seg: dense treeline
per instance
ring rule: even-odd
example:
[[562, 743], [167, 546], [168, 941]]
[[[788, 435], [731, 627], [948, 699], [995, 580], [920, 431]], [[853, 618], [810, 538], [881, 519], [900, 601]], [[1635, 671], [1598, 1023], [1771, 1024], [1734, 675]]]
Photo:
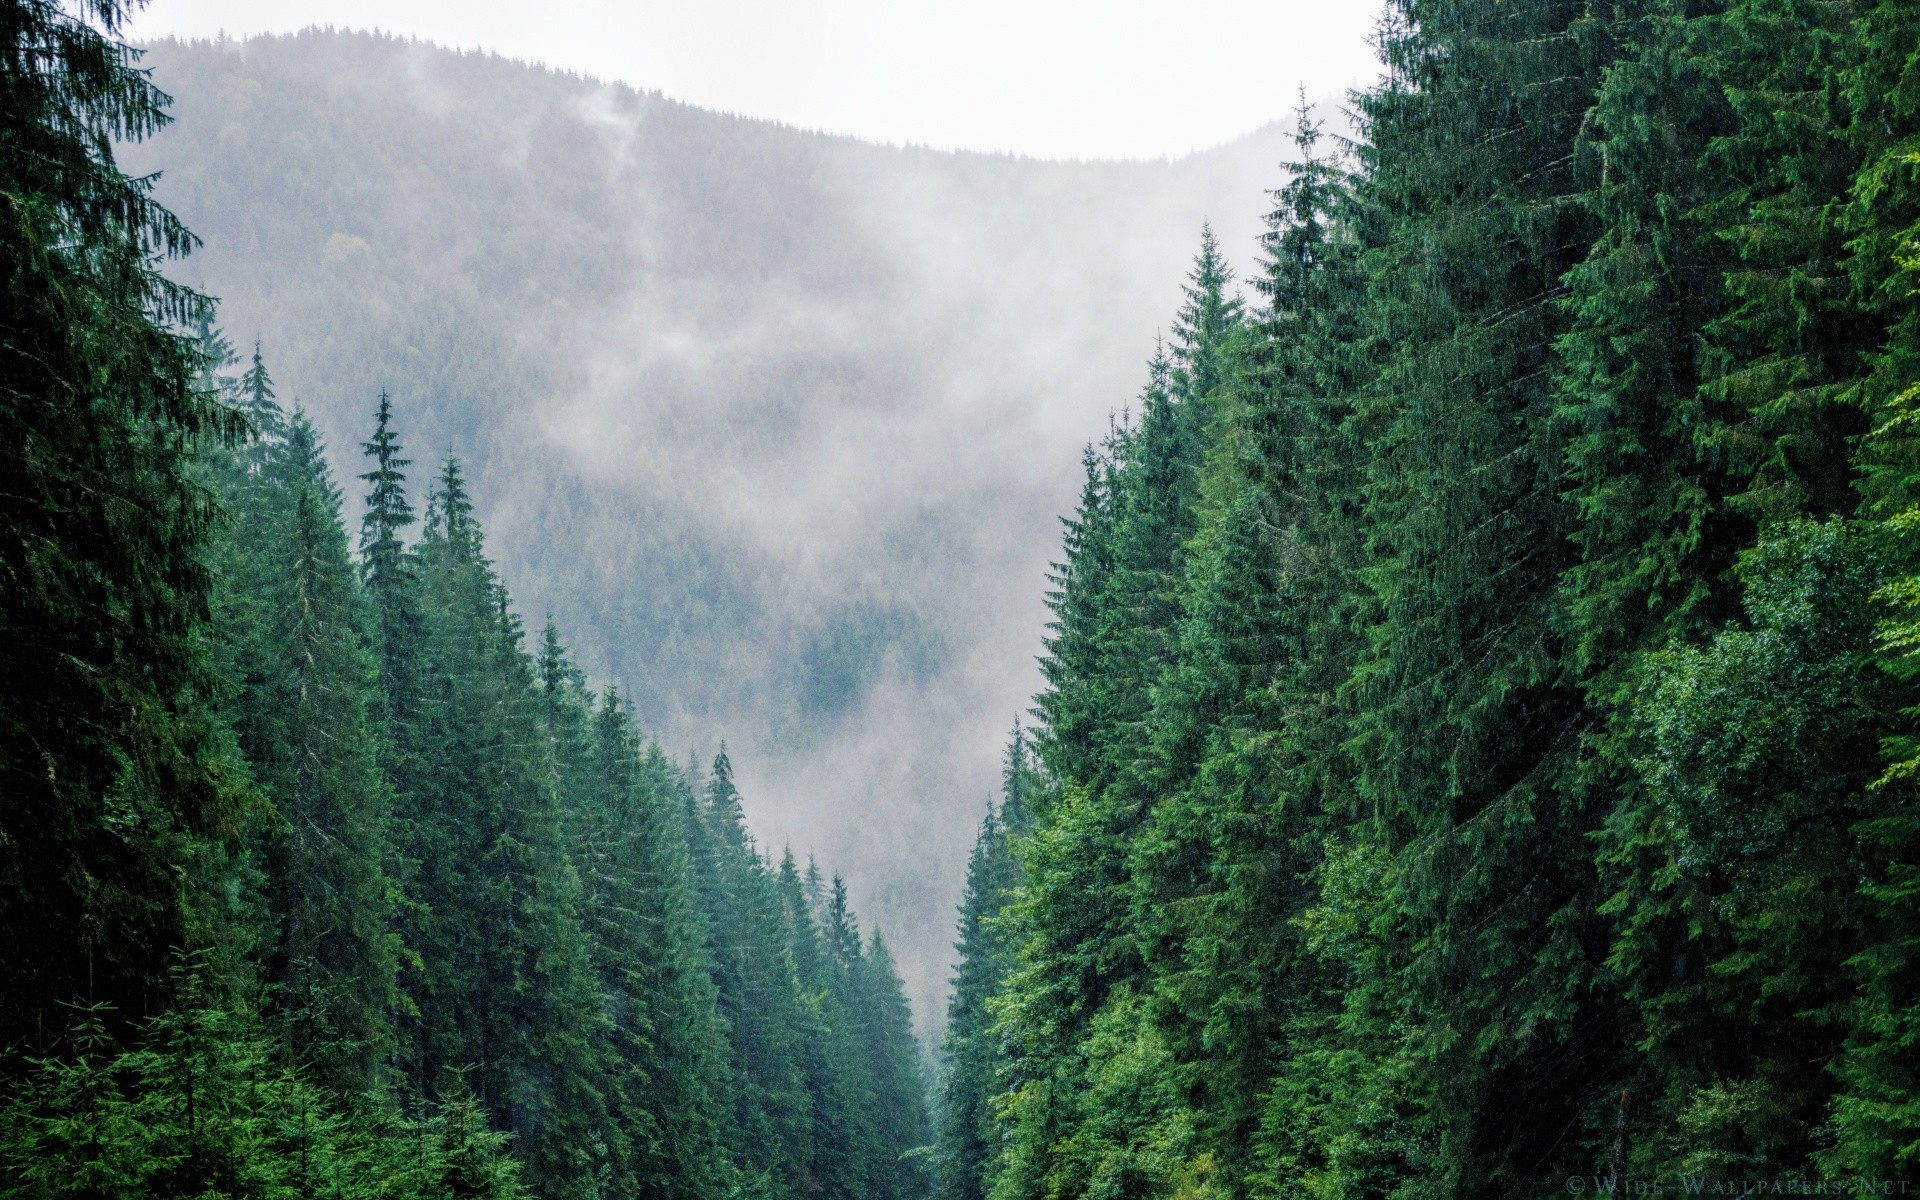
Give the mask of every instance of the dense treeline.
[[1157, 1196], [1509, 1196], [1661, 1183], [1787, 1191], [1901, 1179], [1920, 1161], [1920, 827], [1914, 793], [1920, 589], [1913, 417], [1920, 390], [1920, 8], [1912, 2], [1395, 0], [1380, 31], [1383, 82], [1358, 98], [1359, 143], [1331, 148], [1302, 117], [1299, 164], [1275, 199], [1254, 303], [1240, 310], [1210, 238], [1137, 412], [1088, 454], [1085, 495], [1067, 527], [1031, 747], [1016, 739], [1004, 811], [985, 826], [971, 869], [947, 1050], [940, 1189], [953, 1200]]
[[919, 1052], [886, 942], [860, 932], [842, 883], [764, 856], [746, 832], [724, 750], [705, 774], [673, 762], [637, 730], [617, 690], [591, 690], [550, 624], [532, 650], [488, 557], [457, 458], [438, 464], [417, 520], [403, 446], [384, 396], [365, 447], [365, 509], [356, 540], [321, 440], [303, 412], [281, 406], [259, 347], [239, 373], [207, 298], [165, 282], [158, 267], [193, 239], [114, 164], [112, 145], [159, 127], [165, 102], [115, 36], [125, 4], [0, 0], [0, 236], [6, 243], [2, 318], [5, 695], [0, 695], [0, 955], [0, 1196], [738, 1197], [903, 1200], [925, 1192], [926, 1117]]

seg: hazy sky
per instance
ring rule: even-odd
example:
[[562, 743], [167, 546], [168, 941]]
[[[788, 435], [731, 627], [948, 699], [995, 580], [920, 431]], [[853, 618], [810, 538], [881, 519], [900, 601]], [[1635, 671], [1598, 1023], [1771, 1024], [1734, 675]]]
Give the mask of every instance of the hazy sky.
[[132, 26], [133, 39], [291, 32], [312, 25], [384, 30], [459, 48], [480, 48], [651, 90], [702, 106], [876, 140], [1067, 158], [1155, 157], [1213, 146], [1291, 112], [1297, 86], [1318, 100], [1373, 78], [1368, 40], [1381, 5], [1375, 0], [567, 0], [272, 0], [153, 0]]

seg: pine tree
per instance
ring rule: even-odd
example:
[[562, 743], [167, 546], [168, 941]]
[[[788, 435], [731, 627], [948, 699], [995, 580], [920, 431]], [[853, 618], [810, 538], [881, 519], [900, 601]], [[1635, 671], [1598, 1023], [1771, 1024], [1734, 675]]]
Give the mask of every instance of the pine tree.
[[1113, 538], [1116, 434], [1099, 452], [1089, 445], [1083, 456], [1084, 483], [1075, 515], [1063, 519], [1063, 562], [1052, 564], [1047, 602], [1052, 614], [1040, 664], [1046, 685], [1035, 700], [1035, 715], [1041, 718], [1042, 753], [1062, 777], [1085, 779], [1095, 772], [1096, 740], [1105, 722], [1099, 686], [1105, 649], [1099, 637], [1103, 597], [1113, 569]]
[[134, 1047], [116, 1048], [97, 1008], [83, 1013], [60, 1056], [40, 1059], [0, 1105], [0, 1197], [16, 1200], [93, 1195], [317, 1194], [344, 1200], [518, 1200], [526, 1195], [503, 1135], [488, 1130], [470, 1102], [461, 1101], [412, 1119], [387, 1109], [350, 1104], [287, 1066], [270, 1025], [200, 997], [200, 1002], [162, 1016]]
[[1241, 1190], [1249, 1185], [1266, 1104], [1304, 1013], [1323, 1010], [1326, 981], [1302, 949], [1299, 921], [1315, 897], [1308, 881], [1346, 781], [1344, 711], [1332, 698], [1352, 665], [1351, 600], [1357, 556], [1354, 436], [1349, 428], [1355, 288], [1346, 178], [1315, 151], [1319, 134], [1302, 105], [1294, 138], [1300, 157], [1270, 219], [1260, 292], [1268, 299], [1239, 339], [1200, 473], [1197, 531], [1187, 545], [1172, 659], [1152, 693], [1153, 810], [1130, 846], [1131, 921], [1153, 980], [1138, 1014], [1173, 1065], [1212, 1186]]
[[1914, 415], [1920, 408], [1920, 253], [1920, 77], [1912, 70], [1920, 21], [1911, 0], [1886, 0], [1859, 13], [1856, 49], [1842, 77], [1851, 118], [1848, 139], [1862, 163], [1853, 181], [1845, 226], [1852, 239], [1848, 264], [1858, 302], [1885, 340], [1871, 353], [1855, 399], [1875, 424], [1859, 453], [1871, 542], [1887, 563], [1888, 579], [1879, 592], [1881, 666], [1903, 684], [1896, 732], [1886, 742], [1892, 765], [1873, 786], [1871, 811], [1861, 826], [1869, 869], [1861, 890], [1868, 906], [1864, 936], [1850, 964], [1861, 988], [1849, 1015], [1851, 1037], [1838, 1071], [1843, 1084], [1835, 1103], [1835, 1122], [1841, 1132], [1834, 1165], [1868, 1175], [1895, 1174], [1920, 1153], [1920, 1074], [1914, 1066], [1920, 1041], [1920, 923], [1914, 919], [1920, 892], [1920, 827], [1911, 793], [1920, 762], [1920, 741], [1912, 734], [1920, 700], [1912, 691], [1920, 645], [1920, 568], [1911, 534], [1920, 526], [1920, 458], [1915, 454]]
[[870, 1134], [872, 1141], [865, 1196], [878, 1200], [924, 1200], [932, 1183], [926, 1168], [929, 1134], [925, 1077], [902, 983], [884, 940], [877, 929], [870, 937], [858, 968], [857, 980], [871, 1101]]
[[414, 563], [401, 539], [401, 532], [414, 523], [414, 513], [406, 495], [403, 469], [411, 464], [391, 426], [392, 412], [390, 397], [382, 391], [376, 412], [374, 433], [361, 449], [373, 462], [373, 469], [358, 477], [368, 484], [359, 548], [360, 560], [368, 589], [374, 599], [378, 618], [381, 677], [397, 736], [404, 734], [404, 722], [417, 686], [410, 662], [419, 638], [417, 602], [413, 594]]
[[227, 706], [242, 754], [275, 814], [256, 842], [266, 925], [258, 952], [292, 1051], [327, 1083], [346, 1094], [372, 1088], [391, 1051], [388, 1014], [395, 1000], [386, 855], [391, 791], [381, 772], [378, 674], [367, 641], [370, 615], [348, 552], [340, 501], [315, 430], [301, 411], [289, 420], [278, 410], [257, 349], [246, 387], [251, 424], [269, 434], [242, 453], [223, 477], [236, 518], [217, 546], [222, 575], [214, 631], [224, 652], [223, 672], [236, 691]]
[[808, 1021], [787, 939], [778, 885], [746, 832], [729, 756], [722, 745], [701, 796], [686, 796], [694, 869], [721, 1020], [727, 1033], [731, 1084], [730, 1146], [745, 1189], [757, 1196], [792, 1196], [812, 1189], [814, 1177], [813, 1113], [803, 1068]]
[[210, 578], [200, 555], [216, 506], [188, 471], [195, 450], [239, 436], [240, 416], [195, 383], [203, 367], [190, 332], [212, 302], [162, 276], [160, 262], [186, 254], [195, 239], [151, 194], [151, 180], [130, 178], [115, 165], [114, 146], [147, 138], [166, 123], [166, 100], [118, 39], [132, 6], [104, 1], [69, 10], [41, 0], [11, 0], [0, 7], [0, 309], [0, 639], [0, 776], [8, 800], [0, 827], [0, 1046], [42, 1046], [68, 1024], [71, 1003], [110, 1002], [123, 1020], [153, 1013], [166, 996], [169, 955], [211, 938], [206, 852], [234, 846], [251, 806], [203, 713], [209, 680], [199, 656]]
[[777, 875], [787, 941], [804, 1007], [796, 1060], [808, 1101], [810, 1158], [808, 1186], [824, 1195], [850, 1198], [864, 1193], [859, 1126], [863, 1115], [859, 1108], [860, 1064], [847, 1050], [860, 1033], [859, 1016], [845, 1011], [840, 966], [823, 939], [830, 904], [827, 885], [811, 855], [804, 877], [790, 851], [784, 854]]
[[1364, 319], [1380, 345], [1377, 374], [1362, 391], [1354, 418], [1367, 431], [1365, 647], [1352, 675], [1358, 819], [1318, 875], [1326, 922], [1359, 924], [1362, 968], [1347, 991], [1344, 1019], [1360, 1048], [1349, 1075], [1313, 1087], [1348, 1094], [1341, 1116], [1369, 1123], [1330, 1131], [1317, 1151], [1357, 1187], [1377, 1178], [1426, 1178], [1443, 1194], [1515, 1194], [1586, 1165], [1583, 1145], [1568, 1135], [1597, 1097], [1560, 1084], [1570, 1065], [1604, 1061], [1619, 1048], [1606, 1022], [1579, 1018], [1595, 902], [1588, 833], [1595, 821], [1569, 798], [1584, 717], [1555, 656], [1557, 583], [1570, 562], [1546, 356], [1565, 325], [1560, 282], [1594, 237], [1590, 219], [1574, 202], [1568, 150], [1590, 107], [1607, 49], [1603, 30], [1581, 4], [1426, 4], [1395, 4], [1381, 42], [1389, 78], [1362, 101], [1368, 136], [1357, 199], [1370, 234]]
[[[1167, 471], [1181, 426], [1149, 406], [1097, 454], [1054, 581], [1039, 740], [1048, 768], [1012, 911], [1013, 961], [990, 1004], [1007, 1048], [988, 1168], [945, 1180], [1003, 1197], [1166, 1194], [1521, 1195], [1568, 1176], [1614, 1191], [1633, 1179], [1735, 1171], [1789, 1191], [1822, 1172], [1891, 1171], [1913, 1154], [1916, 824], [1912, 819], [1914, 635], [1913, 230], [1918, 228], [1912, 5], [1442, 3], [1394, 4], [1379, 39], [1389, 76], [1360, 100], [1364, 136], [1352, 170], [1319, 160], [1303, 113], [1300, 164], [1270, 221], [1262, 309], [1231, 339], [1191, 474]], [[972, 1082], [960, 1066], [982, 1018], [955, 996], [943, 1161], [964, 1162]], [[1168, 389], [1185, 399], [1194, 359], [1177, 353]]]
[[561, 779], [574, 866], [581, 882], [579, 908], [610, 1029], [607, 1068], [610, 1118], [621, 1135], [619, 1155], [609, 1165], [606, 1185], [612, 1193], [697, 1199], [722, 1195], [729, 1181], [724, 1136], [725, 1048], [688, 873], [687, 859], [664, 763], [655, 749], [648, 757], [615, 689], [609, 689], [596, 708], [550, 620], [543, 635], [539, 663], [545, 726]]
[[238, 381], [238, 390], [241, 401], [241, 410], [246, 416], [257, 438], [270, 439], [283, 435], [284, 411], [277, 405], [274, 385], [264, 363], [260, 341], [256, 340], [250, 364]]
[[1200, 249], [1185, 289], [1185, 300], [1174, 320], [1173, 388], [1184, 401], [1192, 405], [1188, 421], [1203, 428], [1209, 416], [1206, 406], [1228, 379], [1227, 344], [1243, 322], [1243, 301], [1236, 295], [1228, 296], [1233, 274], [1224, 261], [1210, 224], [1203, 224]]
[[[1605, 982], [1622, 989], [1623, 1036], [1643, 1052], [1619, 1056], [1610, 1092], [1637, 1096], [1637, 1121], [1653, 1132], [1683, 1121], [1692, 1130], [1684, 1145], [1647, 1135], [1634, 1150], [1636, 1173], [1738, 1160], [1751, 1169], [1803, 1169], [1812, 1145], [1797, 1139], [1830, 1098], [1826, 1072], [1807, 1067], [1832, 1056], [1832, 1034], [1790, 1014], [1830, 1009], [1845, 986], [1839, 960], [1791, 935], [1799, 914], [1840, 930], [1847, 918], [1795, 900], [1773, 911], [1770, 934], [1734, 915], [1745, 904], [1766, 909], [1837, 868], [1851, 853], [1809, 824], [1803, 862], [1782, 873], [1780, 890], [1729, 884], [1723, 865], [1700, 871], [1686, 807], [1725, 782], [1665, 738], [1715, 710], [1741, 756], [1774, 753], [1720, 691], [1720, 679], [1783, 669], [1734, 630], [1776, 616], [1780, 583], [1757, 578], [1756, 563], [1819, 571], [1836, 592], [1851, 586], [1799, 533], [1780, 538], [1799, 511], [1831, 512], [1847, 489], [1836, 441], [1849, 421], [1833, 409], [1844, 333], [1829, 306], [1836, 243], [1807, 220], [1824, 176], [1837, 181], [1833, 113], [1821, 113], [1823, 34], [1812, 10], [1735, 2], [1690, 12], [1659, 4], [1632, 7], [1616, 19], [1622, 51], [1610, 66], [1576, 147], [1586, 207], [1600, 226], [1593, 248], [1568, 276], [1571, 326], [1556, 345], [1557, 417], [1564, 429], [1578, 563], [1563, 578], [1568, 665], [1603, 730], [1586, 733], [1581, 807], [1607, 809], [1599, 863], [1614, 935]], [[1774, 759], [1774, 786], [1749, 793], [1755, 811], [1787, 812], [1806, 803], [1786, 761]], [[1724, 1120], [1764, 1090], [1778, 1122]], [[1859, 731], [1833, 728], [1834, 745], [1861, 747]], [[1750, 1006], [1732, 998], [1758, 987], [1776, 999]], [[1839, 820], [1847, 805], [1829, 792], [1829, 811]], [[1798, 702], [1782, 697], [1779, 715], [1787, 723]]]
[[415, 966], [403, 976], [415, 1020], [404, 1070], [418, 1094], [434, 1095], [465, 1086], [498, 1127], [513, 1133], [531, 1191], [544, 1198], [592, 1195], [625, 1148], [607, 1113], [608, 1030], [578, 909], [579, 882], [569, 858], [555, 765], [542, 730], [534, 664], [522, 649], [520, 627], [488, 559], [458, 460], [448, 456], [431, 497], [418, 569], [423, 631], [410, 777], [398, 796], [408, 835], [409, 898], [421, 911], [406, 929]]
[[831, 880], [818, 923], [821, 986], [817, 1000], [820, 1022], [818, 1029], [822, 1084], [814, 1090], [816, 1177], [828, 1193], [853, 1199], [877, 1194], [891, 1182], [882, 1160], [879, 1105], [873, 1061], [877, 1019], [865, 990], [866, 965], [859, 928], [851, 909], [844, 880], [836, 873]]
[[939, 1195], [945, 1200], [985, 1200], [998, 1138], [992, 1099], [1000, 1090], [1005, 1058], [990, 1003], [1002, 988], [1011, 965], [1011, 948], [1002, 917], [1021, 876], [1011, 841], [1029, 830], [1028, 797], [1035, 784], [1024, 730], [1016, 723], [1009, 744], [999, 805], [990, 805], [970, 856], [958, 925], [957, 957], [942, 1044], [943, 1059], [936, 1161]]

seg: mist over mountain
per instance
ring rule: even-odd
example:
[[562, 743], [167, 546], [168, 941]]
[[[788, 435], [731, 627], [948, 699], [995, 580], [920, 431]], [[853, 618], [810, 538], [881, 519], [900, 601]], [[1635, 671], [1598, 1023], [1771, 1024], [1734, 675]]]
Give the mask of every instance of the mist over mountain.
[[646, 727], [678, 758], [729, 743], [752, 826], [767, 847], [789, 843], [848, 875], [857, 904], [892, 940], [923, 1030], [939, 1021], [961, 872], [1011, 725], [1036, 687], [1046, 568], [1079, 486], [1078, 449], [1133, 398], [1157, 330], [1173, 311], [1205, 219], [1245, 274], [1286, 141], [1277, 128], [1173, 163], [1068, 163], [880, 146], [699, 110], [629, 88], [381, 36], [312, 31], [293, 37], [152, 47], [146, 63], [174, 100], [175, 127], [127, 155], [132, 170], [164, 170], [157, 192], [205, 242], [180, 273], [221, 298], [222, 321], [237, 344], [259, 340], [284, 397], [304, 404], [345, 476], [355, 473], [378, 393], [391, 393], [419, 499], [437, 458], [462, 456], [490, 549], [531, 624], [550, 612], [595, 682], [620, 684]]

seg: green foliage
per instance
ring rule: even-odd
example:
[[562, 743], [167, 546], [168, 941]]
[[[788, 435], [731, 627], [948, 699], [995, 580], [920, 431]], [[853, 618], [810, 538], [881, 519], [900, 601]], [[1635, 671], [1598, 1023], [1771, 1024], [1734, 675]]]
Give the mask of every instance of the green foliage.
[[803, 1072], [809, 1022], [786, 929], [785, 910], [774, 877], [745, 830], [738, 793], [733, 784], [730, 760], [722, 747], [702, 794], [686, 788], [681, 795], [692, 849], [693, 870], [719, 1012], [727, 1037], [732, 1088], [729, 1135], [737, 1162], [753, 1188], [778, 1196], [812, 1177], [815, 1165], [811, 1097]]
[[261, 924], [256, 954], [299, 1054], [333, 1086], [351, 1092], [373, 1087], [392, 1052], [390, 1023], [397, 963], [391, 924], [391, 882], [385, 873], [391, 788], [382, 771], [379, 679], [366, 639], [370, 616], [348, 548], [338, 494], [313, 427], [298, 410], [289, 421], [275, 403], [258, 347], [240, 389], [257, 440], [214, 465], [215, 486], [237, 518], [224, 527], [209, 556], [222, 577], [212, 617], [216, 657], [233, 691], [225, 706], [240, 751], [274, 814], [253, 836], [253, 864], [260, 877]]
[[694, 1198], [723, 1194], [729, 1176], [722, 1114], [728, 1088], [724, 1045], [677, 807], [676, 774], [655, 746], [645, 748], [613, 688], [595, 706], [579, 672], [569, 664], [551, 623], [543, 634], [539, 665], [545, 725], [563, 780], [572, 858], [580, 883], [579, 911], [608, 1024], [608, 1117], [626, 1150], [611, 1167], [608, 1188], [617, 1194]]
[[[1379, 32], [1386, 78], [1357, 99], [1365, 141], [1330, 159], [1304, 109], [1247, 311], [1209, 228], [1138, 410], [1085, 455], [1086, 483], [1054, 573], [1033, 744], [1019, 728], [968, 868], [936, 1126], [888, 942], [861, 930], [843, 882], [754, 843], [724, 747], [701, 779], [644, 741], [614, 688], [596, 695], [550, 623], [530, 654], [455, 457], [440, 468], [417, 545], [392, 404], [379, 400], [357, 562], [334, 481], [310, 422], [279, 407], [259, 346], [241, 377], [205, 303], [155, 274], [188, 237], [111, 163], [108, 137], [153, 129], [160, 99], [109, 38], [124, 13], [2, 0], [8, 361], [7, 646], [0, 768], [20, 801], [0, 833], [0, 924], [7, 928], [0, 1196], [666, 1196], [688, 1200], [1116, 1200], [1152, 1197], [1524, 1197], [1567, 1180], [1735, 1176], [1787, 1188], [1846, 1173], [1891, 1178], [1920, 1160], [1919, 552], [1920, 26], [1912, 1], [1639, 0], [1602, 9], [1565, 0], [1398, 0]], [[823, 707], [861, 690], [857, 632], [816, 645]]]
[[[1391, 5], [1379, 38], [1386, 78], [1357, 99], [1364, 140], [1329, 162], [1303, 115], [1297, 163], [1271, 217], [1261, 299], [1201, 373], [1190, 354], [1154, 371], [1139, 426], [1122, 425], [1095, 454], [1055, 579], [1036, 742], [1045, 772], [1009, 901], [987, 941], [970, 891], [950, 1031], [950, 1096], [969, 1114], [986, 1060], [991, 1126], [949, 1125], [955, 1196], [1524, 1196], [1575, 1177], [1672, 1181], [1677, 1173], [1807, 1182], [1855, 1171], [1892, 1178], [1916, 1160], [1916, 896], [1915, 505], [1916, 35], [1912, 4], [1408, 2]], [[1170, 421], [1201, 377], [1212, 381], [1205, 421]], [[1003, 837], [988, 825], [973, 864], [982, 876]]]
[[945, 1200], [984, 1200], [997, 1140], [991, 1098], [998, 1092], [1006, 1058], [989, 1004], [1002, 987], [1011, 964], [1011, 943], [1002, 917], [1021, 876], [1011, 842], [1030, 828], [1029, 800], [1036, 781], [1025, 731], [1016, 723], [1009, 746], [1002, 792], [997, 808], [990, 806], [970, 857], [959, 920], [958, 958], [944, 1030], [936, 1165], [940, 1196]]
[[210, 686], [199, 639], [210, 582], [200, 551], [215, 514], [211, 496], [188, 476], [193, 452], [238, 434], [241, 418], [198, 384], [203, 366], [191, 329], [206, 317], [209, 300], [164, 279], [159, 263], [188, 251], [194, 239], [149, 193], [150, 181], [128, 177], [115, 166], [114, 146], [144, 139], [165, 123], [164, 100], [116, 37], [131, 6], [112, 0], [63, 7], [47, 0], [9, 0], [0, 7], [0, 479], [0, 678], [0, 789], [6, 797], [0, 833], [0, 1047], [43, 1046], [67, 1024], [63, 1003], [102, 1001], [128, 1020], [155, 1012], [167, 996], [165, 965], [171, 949], [212, 938], [189, 881], [235, 844], [251, 804], [203, 707]]
[[119, 4], [2, 3], [1, 132], [8, 480], [4, 502], [8, 692], [0, 708], [0, 757], [10, 808], [0, 827], [0, 903], [9, 965], [0, 1005], [0, 1194], [9, 1197], [657, 1197], [810, 1196], [821, 1189], [812, 1147], [838, 1137], [845, 1167], [831, 1195], [906, 1200], [922, 1193], [923, 1088], [901, 985], [878, 936], [863, 950], [840, 888], [831, 963], [818, 993], [801, 989], [773, 876], [747, 839], [723, 757], [702, 812], [687, 777], [640, 737], [614, 691], [596, 699], [549, 627], [536, 662], [490, 561], [458, 461], [449, 456], [428, 499], [424, 538], [405, 544], [413, 516], [391, 403], [379, 400], [357, 562], [321, 440], [303, 412], [282, 410], [259, 345], [241, 376], [208, 302], [156, 273], [192, 239], [113, 165], [110, 147], [158, 127], [163, 100], [112, 37], [126, 14]]
[[847, 1030], [857, 1038], [870, 1086], [866, 1180], [868, 1185], [862, 1195], [877, 1200], [920, 1200], [929, 1195], [931, 1182], [927, 1167], [931, 1130], [926, 1101], [926, 1079], [920, 1049], [913, 1034], [911, 1014], [894, 961], [879, 930], [872, 932], [854, 978], [854, 1001]]
[[1606, 905], [1617, 931], [1609, 965], [1627, 980], [1644, 1058], [1645, 1102], [1658, 1132], [1642, 1150], [1649, 1165], [1666, 1169], [1757, 1171], [1768, 1175], [1802, 1169], [1825, 1145], [1845, 1012], [1858, 982], [1846, 964], [1870, 934], [1872, 907], [1862, 904], [1857, 882], [1870, 849], [1858, 832], [1888, 797], [1869, 790], [1890, 698], [1886, 677], [1872, 667], [1870, 596], [1880, 571], [1858, 536], [1838, 522], [1785, 525], [1742, 558], [1747, 619], [1700, 646], [1680, 645], [1649, 655], [1638, 668], [1626, 744], [1642, 788], [1610, 817], [1602, 858], [1618, 888]]
[[545, 1196], [589, 1195], [621, 1147], [607, 1113], [607, 1021], [600, 1005], [578, 907], [579, 883], [568, 854], [555, 765], [543, 733], [534, 665], [520, 645], [521, 631], [484, 551], [458, 461], [448, 457], [429, 501], [425, 535], [418, 552], [422, 635], [414, 667], [420, 688], [405, 741], [415, 762], [398, 801], [407, 835], [408, 893], [422, 912], [408, 930], [414, 967], [403, 977], [417, 1021], [402, 1065], [419, 1095], [433, 1096], [457, 1084], [468, 1088], [493, 1121], [514, 1133], [531, 1188]]
[[1080, 511], [1068, 525], [1067, 554], [1049, 598], [1054, 617], [1042, 667], [1047, 683], [1035, 706], [1046, 725], [1038, 749], [1057, 784], [1032, 796], [1039, 825], [1015, 911], [1032, 934], [1005, 967], [1020, 1002], [1003, 1010], [1013, 1051], [1005, 1083], [1024, 1098], [1008, 1161], [1022, 1164], [1003, 1173], [992, 1194], [1003, 1198], [1039, 1194], [1054, 1186], [1054, 1139], [1042, 1132], [1100, 1065], [1070, 1051], [1112, 989], [1132, 986], [1142, 968], [1140, 937], [1129, 927], [1128, 846], [1162, 780], [1151, 752], [1153, 688], [1173, 658], [1183, 617], [1182, 577], [1201, 506], [1200, 469], [1224, 374], [1244, 318], [1210, 230], [1205, 230], [1177, 323], [1171, 360], [1163, 347], [1153, 358], [1137, 424], [1117, 426], [1100, 453], [1087, 455], [1088, 480]]
[[349, 1200], [512, 1200], [525, 1195], [503, 1134], [489, 1131], [473, 1102], [459, 1098], [429, 1114], [411, 1117], [372, 1102], [354, 1105], [307, 1080], [282, 1055], [270, 1027], [220, 1008], [193, 1007], [159, 1018], [136, 1046], [117, 1049], [98, 1010], [85, 1010], [65, 1054], [36, 1059], [0, 1109], [0, 1196], [12, 1200], [150, 1200], [223, 1197], [274, 1200], [323, 1195]]
[[790, 853], [776, 866], [760, 854], [744, 825], [730, 760], [723, 747], [700, 794], [683, 782], [678, 790], [690, 835], [692, 874], [725, 1038], [732, 1092], [727, 1134], [739, 1191], [753, 1196], [904, 1200], [925, 1195], [926, 1090], [902, 986], [881, 939], [864, 945], [841, 879], [824, 886], [811, 863], [804, 878]]

